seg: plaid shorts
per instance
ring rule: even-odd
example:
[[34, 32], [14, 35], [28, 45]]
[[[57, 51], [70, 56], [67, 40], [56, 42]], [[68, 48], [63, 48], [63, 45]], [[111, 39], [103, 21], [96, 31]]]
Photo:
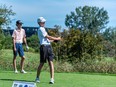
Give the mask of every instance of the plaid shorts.
[[14, 56], [17, 56], [19, 54], [20, 57], [23, 57], [24, 55], [24, 51], [22, 45], [22, 43], [15, 43], [16, 49], [16, 51], [13, 50]]
[[51, 61], [53, 61], [54, 56], [53, 51], [51, 45], [41, 45], [40, 48], [40, 63], [46, 63], [46, 60]]

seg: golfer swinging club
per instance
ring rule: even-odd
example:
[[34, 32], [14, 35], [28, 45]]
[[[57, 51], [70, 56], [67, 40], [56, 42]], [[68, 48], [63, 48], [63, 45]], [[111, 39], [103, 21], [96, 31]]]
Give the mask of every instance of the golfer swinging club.
[[46, 60], [48, 60], [49, 65], [50, 69], [50, 76], [51, 78], [49, 83], [52, 84], [54, 84], [54, 71], [53, 58], [54, 56], [52, 48], [50, 41], [55, 41], [53, 40], [57, 41], [56, 40], [58, 41], [62, 39], [59, 37], [55, 37], [49, 36], [44, 27], [46, 21], [43, 17], [39, 17], [37, 21], [37, 22], [39, 25], [40, 26], [38, 30], [38, 36], [40, 43], [41, 47], [40, 45], [40, 63], [37, 70], [37, 75], [35, 81], [39, 83], [40, 82], [40, 78], [38, 77], [40, 77], [40, 73], [43, 66], [45, 62], [46, 64]]
[[13, 54], [14, 52], [13, 62], [14, 72], [17, 73], [18, 73], [18, 71], [16, 65], [16, 59], [18, 52], [19, 54], [19, 55], [21, 58], [21, 64], [20, 62], [21, 68], [21, 73], [28, 73], [23, 69], [24, 67], [24, 62], [25, 58], [23, 48], [22, 46], [23, 40], [26, 45], [26, 48], [29, 49], [29, 48], [26, 41], [26, 36], [25, 31], [26, 30], [22, 29], [22, 24], [24, 24], [20, 21], [22, 20], [17, 20], [16, 23], [17, 28], [14, 30], [12, 35], [13, 41]]

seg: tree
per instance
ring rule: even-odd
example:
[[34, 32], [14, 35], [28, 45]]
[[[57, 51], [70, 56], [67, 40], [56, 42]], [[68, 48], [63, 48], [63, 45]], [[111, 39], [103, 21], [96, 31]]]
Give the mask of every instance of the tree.
[[106, 31], [103, 32], [103, 36], [105, 40], [115, 43], [116, 43], [116, 38], [115, 40], [116, 34], [116, 27], [112, 28], [110, 27], [104, 30]]
[[12, 11], [11, 7], [13, 6], [8, 7], [5, 5], [0, 5], [0, 27], [2, 27], [2, 25], [9, 25], [7, 24], [11, 23], [11, 18], [9, 17], [15, 15], [16, 14]]
[[2, 49], [3, 45], [4, 44], [2, 44], [5, 38], [4, 34], [3, 33], [1, 27], [0, 29], [0, 51]]
[[106, 27], [104, 26], [108, 23], [108, 19], [109, 19], [107, 11], [102, 8], [101, 9], [97, 7], [83, 6], [85, 7], [79, 7], [75, 9], [75, 12], [71, 12], [71, 13], [69, 16], [67, 13], [65, 20], [65, 25], [70, 28], [75, 28], [75, 29], [79, 28], [78, 29], [90, 31], [91, 33], [95, 33], [100, 31], [102, 29]]
[[115, 57], [116, 51], [116, 37], [115, 39], [116, 35], [116, 27], [112, 28], [110, 27], [106, 29], [103, 33], [104, 43], [103, 41], [104, 49], [104, 53], [106, 56], [110, 56]]
[[5, 37], [2, 31], [2, 26], [5, 25], [9, 25], [7, 24], [11, 23], [10, 15], [11, 16], [15, 15], [16, 14], [12, 11], [11, 7], [13, 6], [10, 6], [9, 8], [5, 5], [0, 5], [0, 49], [4, 48], [3, 47], [4, 42], [5, 40], [4, 41]]

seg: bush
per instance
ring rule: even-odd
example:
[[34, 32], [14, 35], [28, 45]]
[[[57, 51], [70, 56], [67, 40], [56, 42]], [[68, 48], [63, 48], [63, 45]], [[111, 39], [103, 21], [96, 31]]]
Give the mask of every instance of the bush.
[[4, 43], [3, 44], [3, 48], [6, 49], [12, 49], [13, 45], [12, 38], [9, 34], [8, 37], [7, 35], [3, 41]]
[[67, 62], [54, 62], [54, 66], [56, 67], [54, 67], [56, 72], [73, 72], [73, 65]]
[[32, 36], [27, 38], [27, 42], [30, 48], [31, 47], [34, 51], [35, 52], [39, 52], [39, 40], [37, 36], [38, 35], [32, 35]]
[[110, 62], [109, 60], [109, 62], [105, 60], [106, 61], [92, 62], [92, 61], [88, 63], [86, 62], [79, 62], [74, 65], [74, 71], [78, 72], [76, 71], [81, 72], [89, 72], [102, 73], [113, 73], [111, 74], [115, 73], [116, 75], [116, 61], [115, 61]]
[[3, 47], [5, 37], [3, 33], [2, 32], [1, 27], [0, 30], [0, 51]]

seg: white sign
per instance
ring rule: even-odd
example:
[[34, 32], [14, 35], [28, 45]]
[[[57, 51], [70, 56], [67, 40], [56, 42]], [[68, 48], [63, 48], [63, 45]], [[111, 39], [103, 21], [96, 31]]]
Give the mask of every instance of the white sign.
[[18, 81], [14, 81], [12, 87], [37, 87], [36, 84], [37, 83], [32, 82], [28, 82]]

